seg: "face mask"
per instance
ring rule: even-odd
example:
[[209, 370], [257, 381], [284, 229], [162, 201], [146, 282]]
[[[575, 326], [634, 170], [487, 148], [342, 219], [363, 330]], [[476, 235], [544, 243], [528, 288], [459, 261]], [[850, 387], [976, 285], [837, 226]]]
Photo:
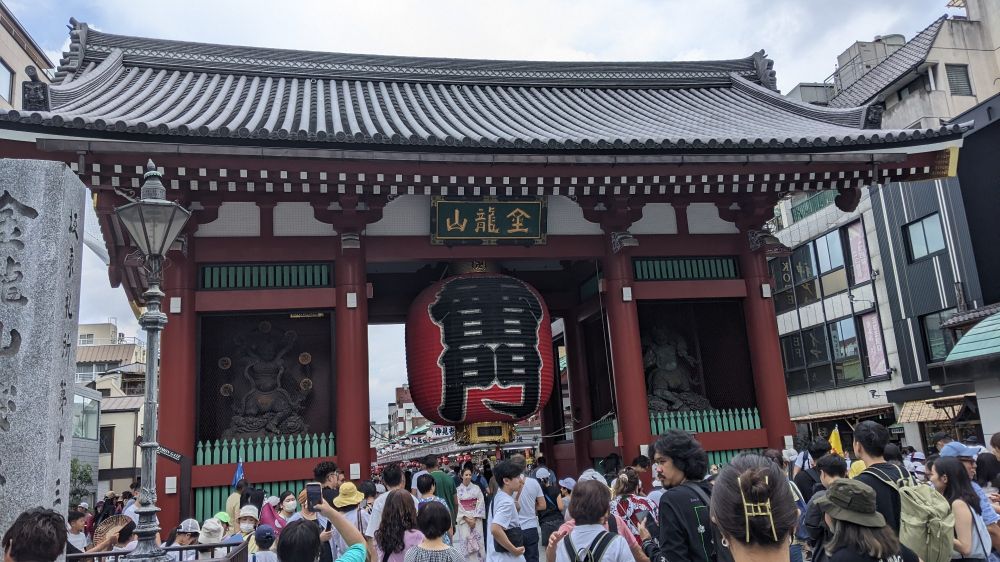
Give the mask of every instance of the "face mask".
[[290, 500], [283, 503], [283, 507], [285, 511], [290, 513], [295, 511], [297, 507], [297, 500]]
[[240, 525], [240, 529], [242, 533], [249, 533], [253, 531], [254, 531], [255, 526], [251, 523], [241, 523]]

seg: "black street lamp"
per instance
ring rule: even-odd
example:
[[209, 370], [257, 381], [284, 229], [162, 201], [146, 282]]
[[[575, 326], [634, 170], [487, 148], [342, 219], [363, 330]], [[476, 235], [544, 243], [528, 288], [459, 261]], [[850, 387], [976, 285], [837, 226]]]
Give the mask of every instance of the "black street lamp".
[[156, 515], [160, 511], [156, 504], [156, 456], [159, 445], [157, 441], [158, 375], [159, 342], [160, 334], [167, 322], [167, 316], [161, 312], [161, 304], [164, 294], [161, 290], [162, 266], [165, 255], [190, 218], [191, 212], [174, 202], [166, 200], [166, 191], [160, 180], [161, 175], [149, 159], [139, 200], [114, 209], [116, 215], [144, 257], [146, 263], [148, 288], [143, 294], [147, 308], [139, 320], [147, 336], [147, 346], [144, 425], [142, 438], [141, 485], [136, 512], [140, 518], [136, 530], [139, 540], [136, 550], [128, 555], [127, 559], [165, 561], [170, 559], [157, 542], [155, 537], [160, 530]]

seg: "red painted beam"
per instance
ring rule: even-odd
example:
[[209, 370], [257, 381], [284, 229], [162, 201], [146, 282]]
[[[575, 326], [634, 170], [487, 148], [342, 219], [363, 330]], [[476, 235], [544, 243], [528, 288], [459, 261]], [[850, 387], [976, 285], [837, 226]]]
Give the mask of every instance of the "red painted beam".
[[260, 311], [269, 310], [325, 309], [336, 307], [336, 290], [332, 288], [325, 288], [213, 291], [199, 291], [195, 293], [195, 311], [200, 312]]
[[429, 236], [388, 236], [366, 237], [367, 262], [387, 262], [420, 260], [437, 261], [483, 259], [541, 259], [558, 260], [593, 259], [603, 255], [602, 237], [598, 235], [591, 236], [549, 236], [545, 245], [525, 247], [521, 246], [455, 246], [431, 245]]
[[722, 432], [706, 433], [700, 433], [693, 435], [702, 445], [706, 451], [720, 451], [744, 449], [765, 448], [768, 446], [768, 441], [766, 429]]
[[[313, 468], [320, 462], [330, 460], [336, 462], [336, 457], [315, 458], [277, 461], [251, 462], [244, 463], [244, 470], [248, 480], [254, 483], [276, 482], [313, 479]], [[233, 463], [216, 465], [196, 466], [192, 468], [192, 488], [202, 488], [227, 485], [231, 484], [237, 465]]]
[[632, 284], [633, 297], [638, 300], [698, 299], [715, 298], [743, 298], [747, 295], [746, 282], [742, 279], [729, 280], [673, 281], [637, 281]]

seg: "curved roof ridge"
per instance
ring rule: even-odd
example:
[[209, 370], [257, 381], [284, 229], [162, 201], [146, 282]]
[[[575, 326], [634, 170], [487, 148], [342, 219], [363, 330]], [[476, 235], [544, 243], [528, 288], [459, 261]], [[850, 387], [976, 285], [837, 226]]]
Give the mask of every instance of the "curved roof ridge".
[[86, 67], [85, 62], [100, 62], [116, 49], [123, 51], [126, 65], [207, 72], [220, 72], [293, 77], [506, 85], [514, 86], [677, 87], [718, 87], [729, 85], [729, 74], [735, 73], [749, 80], [774, 88], [773, 62], [761, 51], [739, 59], [699, 61], [536, 61], [444, 58], [340, 53], [214, 44], [108, 34], [91, 28], [87, 24], [71, 19], [71, 43], [57, 71], [57, 82], [66, 83], [79, 78]]
[[883, 90], [925, 60], [943, 24], [948, 18], [947, 13], [937, 19], [849, 86], [840, 92], [829, 101], [830, 107], [852, 107], [867, 104], [877, 97]]
[[790, 99], [777, 92], [749, 81], [739, 75], [733, 74], [732, 79], [734, 88], [769, 104], [800, 116], [836, 125], [858, 129], [864, 128], [867, 106], [844, 108], [833, 108], [814, 105]]
[[53, 110], [72, 102], [88, 91], [100, 88], [102, 83], [113, 78], [123, 67], [123, 56], [121, 51], [114, 51], [94, 68], [83, 74], [77, 79], [58, 82], [50, 85], [49, 90]]

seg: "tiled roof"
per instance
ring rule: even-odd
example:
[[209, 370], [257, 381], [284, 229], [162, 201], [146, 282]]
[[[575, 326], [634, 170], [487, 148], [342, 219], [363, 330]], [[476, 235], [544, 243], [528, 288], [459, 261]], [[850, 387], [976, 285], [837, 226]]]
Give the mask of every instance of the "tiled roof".
[[890, 410], [894, 407], [890, 404], [880, 404], [880, 405], [861, 407], [843, 410], [823, 412], [804, 415], [792, 418], [791, 421], [796, 423], [817, 422], [851, 418], [864, 418], [875, 417]]
[[136, 344], [116, 344], [114, 345], [81, 345], [77, 346], [76, 363], [132, 363], [136, 349]]
[[928, 401], [922, 401], [918, 400], [905, 402], [902, 407], [899, 416], [896, 418], [898, 423], [930, 422], [937, 421], [950, 421], [954, 417], [951, 411], [941, 408], [937, 408]]
[[0, 127], [27, 127], [78, 135], [84, 130], [103, 137], [184, 142], [193, 136], [198, 143], [254, 139], [265, 144], [376, 145], [502, 150], [673, 150], [677, 151], [822, 149], [843, 151], [957, 135], [962, 127], [898, 131], [872, 130], [867, 108], [823, 108], [787, 100], [774, 91], [774, 77], [764, 53], [729, 61], [638, 63], [488, 61], [334, 54], [190, 43], [104, 34], [74, 21], [70, 50], [61, 61], [56, 84], [50, 88], [51, 111], [0, 113]]
[[829, 107], [852, 107], [870, 103], [883, 91], [909, 72], [924, 62], [947, 16], [946, 14], [936, 20], [896, 51], [830, 100]]
[[101, 400], [101, 412], [120, 411], [129, 411], [138, 410], [144, 403], [144, 396], [122, 396], [120, 397], [106, 397]]
[[957, 313], [941, 324], [942, 327], [947, 328], [957, 327], [978, 321], [1000, 311], [1000, 303], [993, 304]]
[[1000, 313], [996, 313], [981, 321], [962, 336], [947, 356], [946, 362], [971, 359], [989, 355], [1000, 354]]

